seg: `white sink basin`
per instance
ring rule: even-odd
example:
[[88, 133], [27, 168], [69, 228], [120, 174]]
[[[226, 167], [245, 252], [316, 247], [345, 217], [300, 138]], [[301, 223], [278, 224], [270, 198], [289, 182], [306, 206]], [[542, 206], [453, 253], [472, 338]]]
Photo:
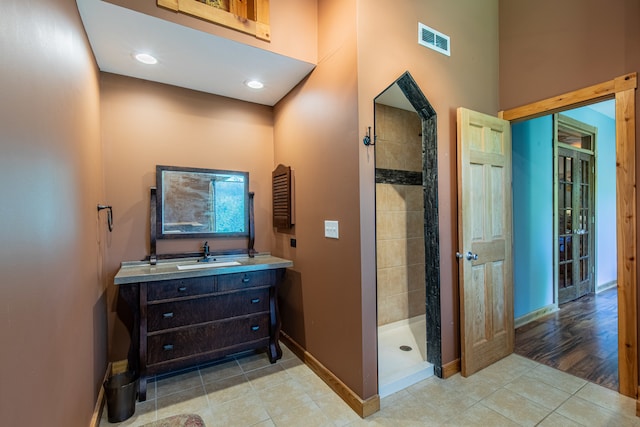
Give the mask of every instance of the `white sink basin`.
[[219, 267], [234, 266], [241, 265], [241, 263], [234, 261], [214, 261], [210, 262], [203, 262], [192, 264], [185, 264], [177, 266], [178, 270], [186, 270], [197, 269], [210, 268]]

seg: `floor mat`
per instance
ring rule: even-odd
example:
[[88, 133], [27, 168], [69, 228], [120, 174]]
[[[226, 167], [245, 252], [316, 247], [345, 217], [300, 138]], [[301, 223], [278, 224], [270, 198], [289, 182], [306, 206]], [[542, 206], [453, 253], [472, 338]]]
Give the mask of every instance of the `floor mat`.
[[146, 424], [142, 427], [206, 427], [204, 422], [200, 416], [195, 414], [182, 414], [169, 417], [153, 422]]

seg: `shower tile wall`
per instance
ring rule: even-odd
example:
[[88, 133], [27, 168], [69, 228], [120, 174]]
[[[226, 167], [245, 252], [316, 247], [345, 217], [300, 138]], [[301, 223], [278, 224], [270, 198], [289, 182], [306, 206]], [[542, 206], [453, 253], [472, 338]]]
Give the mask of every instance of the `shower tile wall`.
[[[376, 187], [377, 275], [378, 285], [378, 326], [383, 325], [425, 313], [424, 213], [423, 189], [421, 184], [411, 185], [377, 182]], [[376, 104], [376, 168], [392, 171], [390, 175], [402, 175], [402, 171], [422, 173], [422, 152], [421, 121], [416, 113], [383, 105]]]

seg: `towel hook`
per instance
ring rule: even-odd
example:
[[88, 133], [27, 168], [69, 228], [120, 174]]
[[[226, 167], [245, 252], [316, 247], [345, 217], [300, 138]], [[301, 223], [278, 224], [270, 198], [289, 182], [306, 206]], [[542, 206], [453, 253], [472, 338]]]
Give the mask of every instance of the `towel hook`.
[[363, 144], [366, 146], [375, 145], [375, 134], [372, 142], [371, 133], [371, 127], [369, 126], [366, 134], [363, 139]]
[[109, 232], [113, 232], [113, 211], [112, 206], [108, 205], [102, 205], [98, 204], [97, 207], [97, 211], [99, 212], [102, 210], [106, 209], [107, 211], [107, 221]]

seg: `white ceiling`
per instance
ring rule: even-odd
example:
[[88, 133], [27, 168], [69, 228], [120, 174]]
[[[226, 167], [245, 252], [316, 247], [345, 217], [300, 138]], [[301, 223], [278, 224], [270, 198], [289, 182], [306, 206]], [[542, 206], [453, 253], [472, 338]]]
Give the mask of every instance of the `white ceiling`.
[[[76, 0], [79, 11], [100, 70], [104, 71], [196, 90], [265, 105], [273, 106], [314, 69], [314, 64], [288, 57], [233, 41], [134, 11], [100, 0]], [[377, 98], [377, 102], [408, 110], [415, 111], [397, 86], [393, 85], [383, 94]], [[591, 108], [614, 119], [615, 105], [613, 101], [590, 105]], [[133, 59], [133, 53], [144, 52], [154, 55], [159, 61], [157, 65], [144, 65]], [[261, 90], [249, 89], [244, 82], [255, 78], [265, 83], [265, 87]]]
[[414, 112], [416, 111], [402, 91], [398, 85], [394, 83], [383, 92], [377, 96], [374, 100], [374, 102], [385, 105], [405, 110]]
[[[99, 0], [76, 0], [79, 11], [100, 70], [113, 73], [187, 88], [265, 105], [273, 106], [307, 75], [315, 65], [186, 27]], [[155, 65], [145, 65], [136, 61], [132, 55], [139, 52], [150, 53], [160, 61]], [[243, 83], [251, 79], [261, 80], [266, 85], [262, 90], [250, 89]]]

